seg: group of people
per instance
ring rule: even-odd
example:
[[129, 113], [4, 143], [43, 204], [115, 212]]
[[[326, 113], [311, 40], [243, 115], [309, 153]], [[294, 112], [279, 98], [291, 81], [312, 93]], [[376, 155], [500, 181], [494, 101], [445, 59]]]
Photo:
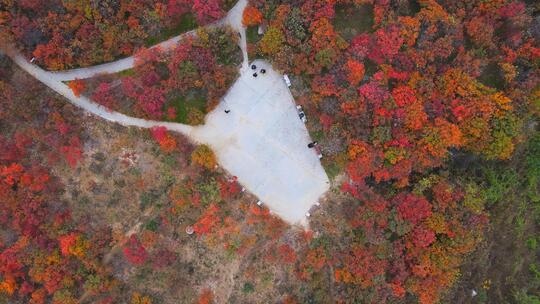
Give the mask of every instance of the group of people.
[[[252, 66], [251, 64], [251, 68], [254, 72], [257, 68], [257, 66], [253, 64]], [[260, 70], [261, 75], [262, 74], [265, 74], [266, 72], [266, 71], [264, 68]], [[253, 77], [257, 78], [256, 77], [259, 75], [257, 74], [259, 73], [255, 72], [253, 73]]]

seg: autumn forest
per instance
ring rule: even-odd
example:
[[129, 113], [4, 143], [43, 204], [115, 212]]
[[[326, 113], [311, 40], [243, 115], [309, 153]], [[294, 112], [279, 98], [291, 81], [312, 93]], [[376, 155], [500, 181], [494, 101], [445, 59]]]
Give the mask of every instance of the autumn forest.
[[[371, 303], [495, 303], [540, 304], [540, 2], [531, 0], [22, 0], [0, 0], [0, 304], [128, 303], [135, 304], [178, 303], [269, 303], [284, 304]], [[252, 74], [248, 61], [263, 60], [290, 79], [290, 93], [307, 117], [305, 128], [321, 153], [321, 162], [331, 186], [310, 213], [307, 227], [286, 222], [268, 206], [256, 203], [260, 198], [223, 167], [215, 148], [166, 127], [171, 123], [200, 128], [244, 72]], [[58, 81], [75, 97], [67, 98], [16, 62], [19, 57], [49, 75], [132, 59], [132, 64], [118, 71]], [[92, 114], [72, 100], [85, 97], [105, 113], [115, 113], [143, 121], [159, 121], [165, 124], [146, 128], [117, 124]], [[243, 4], [240, 13], [242, 32], [234, 26], [234, 11]]]

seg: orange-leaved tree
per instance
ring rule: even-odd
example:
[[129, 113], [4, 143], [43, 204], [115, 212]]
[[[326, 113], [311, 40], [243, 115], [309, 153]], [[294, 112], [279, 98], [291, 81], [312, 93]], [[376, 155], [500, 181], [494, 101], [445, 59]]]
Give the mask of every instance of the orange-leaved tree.
[[76, 97], [80, 97], [81, 93], [84, 92], [85, 88], [86, 88], [85, 84], [82, 80], [76, 79], [72, 81], [71, 80], [68, 84], [68, 86], [73, 92], [73, 93]]
[[246, 7], [243, 13], [243, 15], [242, 22], [244, 26], [252, 26], [259, 25], [262, 21], [263, 16], [261, 12], [256, 8], [252, 6], [247, 6], [249, 7]]
[[214, 297], [213, 292], [209, 289], [204, 289], [201, 293], [196, 303], [197, 304], [210, 304], [214, 303], [213, 299]]
[[351, 85], [355, 86], [360, 82], [361, 82], [364, 77], [365, 71], [364, 65], [356, 60], [350, 59], [346, 62], [345, 67], [345, 68], [347, 75], [347, 79]]
[[166, 128], [162, 126], [158, 127], [153, 127], [151, 130], [152, 137], [159, 143], [160, 147], [164, 152], [169, 153], [175, 150], [177, 146], [176, 140], [175, 140], [173, 136], [168, 133]]
[[212, 169], [217, 165], [217, 161], [215, 156], [212, 150], [206, 145], [198, 145], [191, 155], [191, 158], [193, 162], [208, 169]]

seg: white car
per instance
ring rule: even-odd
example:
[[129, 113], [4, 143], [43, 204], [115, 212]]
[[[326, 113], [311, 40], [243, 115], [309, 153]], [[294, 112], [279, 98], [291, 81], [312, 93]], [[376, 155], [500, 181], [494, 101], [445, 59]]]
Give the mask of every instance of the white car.
[[287, 87], [291, 87], [291, 82], [287, 74], [284, 74], [283, 77], [285, 82], [287, 86]]
[[302, 122], [307, 123], [307, 117], [301, 105], [298, 105], [296, 106], [299, 117], [302, 121]]

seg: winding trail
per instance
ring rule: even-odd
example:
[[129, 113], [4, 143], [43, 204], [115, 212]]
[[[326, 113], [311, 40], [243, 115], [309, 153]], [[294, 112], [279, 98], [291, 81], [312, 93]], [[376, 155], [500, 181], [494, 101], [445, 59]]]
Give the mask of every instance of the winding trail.
[[240, 43], [240, 47], [242, 51], [243, 55], [243, 61], [241, 71], [247, 71], [249, 65], [248, 60], [247, 45], [246, 30], [242, 23], [243, 12], [248, 3], [248, 0], [239, 0], [235, 6], [230, 10], [224, 20], [224, 23], [232, 28], [236, 31], [241, 34]]
[[[329, 180], [315, 152], [306, 145], [312, 141], [305, 126], [298, 117], [294, 100], [282, 77], [268, 62], [261, 60], [253, 62], [258, 69], [265, 68], [266, 73], [254, 78], [249, 64], [245, 29], [242, 24], [242, 14], [248, 0], [240, 0], [218, 24], [228, 25], [241, 34], [240, 46], [244, 55], [239, 78], [229, 90], [217, 107], [205, 117], [205, 124], [201, 126], [190, 126], [177, 123], [146, 120], [128, 116], [108, 109], [83, 96], [76, 96], [70, 88], [61, 81], [95, 76], [104, 73], [114, 73], [133, 67], [134, 59], [130, 57], [103, 65], [60, 72], [50, 72], [30, 63], [21, 55], [12, 51], [6, 51], [16, 64], [35, 78], [66, 98], [73, 104], [103, 119], [123, 125], [144, 128], [161, 126], [184, 135], [195, 142], [209, 145], [215, 153], [220, 165], [232, 175], [237, 176], [240, 183], [267, 205], [269, 209], [291, 224], [309, 225], [306, 214], [323, 194], [329, 189]], [[189, 32], [154, 46], [170, 48], [184, 36], [194, 34]]]
[[52, 73], [45, 71], [36, 65], [30, 64], [21, 54], [8, 54], [17, 65], [38, 80], [59, 94], [65, 97], [73, 104], [97, 116], [112, 122], [118, 123], [125, 126], [132, 126], [144, 128], [151, 128], [157, 126], [164, 126], [171, 130], [181, 133], [189, 137], [194, 127], [176, 123], [163, 122], [146, 120], [125, 115], [121, 113], [110, 110], [92, 101], [88, 98], [84, 96], [77, 97], [68, 86], [50, 75]]
[[[69, 81], [77, 79], [87, 79], [102, 74], [111, 74], [116, 73], [133, 68], [135, 63], [134, 56], [130, 56], [122, 59], [94, 66], [60, 71], [53, 71], [49, 72], [49, 76], [57, 81]], [[225, 25], [229, 25], [237, 32], [241, 33], [241, 37], [240, 46], [244, 55], [243, 69], [247, 68], [247, 47], [245, 31], [243, 29], [242, 20], [242, 16], [244, 9], [248, 4], [248, 0], [239, 0], [231, 10], [227, 14], [225, 17], [204, 27], [217, 27]], [[173, 47], [181, 40], [187, 37], [196, 35], [196, 29], [191, 31], [183, 33], [153, 46], [150, 48], [159, 48], [163, 50], [171, 49]]]
[[[88, 98], [84, 96], [75, 96], [71, 89], [62, 82], [78, 79], [87, 79], [102, 74], [110, 74], [120, 72], [134, 67], [135, 60], [133, 56], [107, 63], [90, 67], [59, 71], [47, 71], [36, 65], [32, 64], [23, 56], [12, 50], [6, 50], [6, 52], [18, 66], [55, 91], [66, 98], [75, 105], [95, 115], [112, 122], [118, 123], [125, 126], [131, 126], [145, 128], [150, 128], [158, 126], [163, 126], [170, 130], [178, 132], [187, 136], [198, 142], [201, 142], [192, 136], [192, 132], [195, 127], [177, 123], [145, 120], [125, 115], [108, 109], [92, 101]], [[242, 71], [247, 69], [248, 64], [246, 39], [245, 30], [242, 24], [242, 14], [249, 0], [239, 0], [223, 19], [217, 21], [209, 26], [229, 25], [233, 29], [241, 34], [240, 45], [243, 55]], [[152, 46], [151, 48], [169, 49], [173, 47], [182, 39], [190, 35], [196, 35], [196, 30], [184, 33]]]

